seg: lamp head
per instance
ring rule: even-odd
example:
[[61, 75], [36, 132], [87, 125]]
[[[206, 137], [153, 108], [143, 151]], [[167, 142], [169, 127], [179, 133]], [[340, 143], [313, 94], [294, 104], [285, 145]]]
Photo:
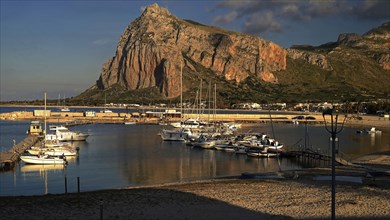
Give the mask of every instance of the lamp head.
[[322, 116], [323, 114], [323, 118], [325, 115], [330, 115], [331, 117], [334, 113], [334, 109], [333, 108], [331, 109], [327, 109], [324, 111], [323, 112]]

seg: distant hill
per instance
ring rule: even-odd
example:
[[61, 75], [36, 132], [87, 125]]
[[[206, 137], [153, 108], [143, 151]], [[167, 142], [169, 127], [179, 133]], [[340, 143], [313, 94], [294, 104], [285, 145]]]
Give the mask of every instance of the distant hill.
[[103, 64], [101, 75], [95, 85], [73, 99], [74, 102], [92, 103], [103, 102], [106, 95], [107, 102], [140, 103], [163, 102], [178, 102], [180, 94], [180, 77], [182, 71], [183, 83], [183, 100], [194, 102], [195, 98], [200, 96], [199, 90], [201, 87], [203, 100], [216, 88], [219, 106], [243, 101], [266, 102], [282, 101], [359, 100], [371, 98], [387, 97], [390, 91], [390, 22], [369, 31], [365, 35], [351, 34], [341, 34], [336, 42], [329, 43], [316, 47], [308, 45], [296, 46], [286, 49], [276, 44], [254, 36], [205, 25], [193, 21], [178, 19], [166, 9], [154, 4], [145, 9], [142, 15], [128, 26], [120, 38], [115, 56]]

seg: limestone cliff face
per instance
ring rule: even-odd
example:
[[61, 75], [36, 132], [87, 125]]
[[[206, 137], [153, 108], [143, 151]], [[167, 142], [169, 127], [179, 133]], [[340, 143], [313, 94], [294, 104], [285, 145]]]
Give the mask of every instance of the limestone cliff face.
[[310, 64], [319, 66], [320, 67], [323, 69], [330, 71], [334, 69], [332, 67], [329, 63], [327, 59], [324, 55], [312, 52], [294, 49], [288, 49], [288, 57], [289, 57], [295, 60], [296, 59], [301, 59], [305, 61]]
[[337, 43], [340, 45], [344, 45], [349, 47], [363, 50], [368, 51], [372, 58], [383, 67], [384, 70], [390, 70], [390, 22], [387, 22], [378, 27], [373, 29], [362, 35], [354, 34], [340, 34]]
[[257, 37], [224, 30], [219, 28], [206, 26], [189, 21], [182, 20], [174, 16], [166, 9], [154, 4], [145, 9], [142, 15], [128, 26], [120, 38], [115, 56], [103, 64], [101, 76], [97, 82], [97, 86], [102, 89], [109, 88], [115, 84], [119, 84], [130, 90], [154, 87], [158, 87], [161, 93], [168, 98], [180, 96], [180, 70], [182, 64], [190, 69], [195, 69], [190, 63], [194, 62], [211, 71], [216, 75], [238, 84], [251, 75], [256, 76], [260, 80], [272, 83], [277, 83], [277, 79], [272, 72], [286, 69], [286, 49]]
[[[327, 54], [337, 53], [342, 54], [347, 58], [353, 51], [365, 54], [369, 58], [374, 60], [385, 70], [390, 70], [390, 22], [387, 22], [378, 27], [375, 28], [362, 35], [354, 33], [348, 33], [340, 34], [336, 42], [332, 42], [322, 45], [317, 48], [309, 45], [297, 45], [292, 48], [287, 49], [287, 56], [294, 60], [301, 59], [312, 65], [316, 65], [327, 71], [332, 71], [333, 67], [329, 61]], [[330, 51], [326, 50], [330, 49]]]

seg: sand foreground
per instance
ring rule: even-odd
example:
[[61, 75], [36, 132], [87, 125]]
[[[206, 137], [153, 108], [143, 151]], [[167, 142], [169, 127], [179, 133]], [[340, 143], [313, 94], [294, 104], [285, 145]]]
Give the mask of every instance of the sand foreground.
[[[301, 219], [329, 219], [331, 211], [331, 185], [330, 181], [313, 180], [313, 177], [320, 175], [329, 175], [331, 171], [327, 168], [323, 168], [273, 173], [268, 178], [248, 179], [231, 178], [146, 187], [69, 194], [37, 196], [0, 197], [0, 216], [4, 219], [288, 219], [292, 218]], [[338, 182], [336, 198], [336, 218], [361, 219], [375, 218], [380, 219], [390, 219], [390, 176], [367, 177], [367, 170], [360, 168], [339, 167], [337, 171], [338, 175], [346, 175], [356, 177], [362, 180], [362, 183], [344, 182]]]

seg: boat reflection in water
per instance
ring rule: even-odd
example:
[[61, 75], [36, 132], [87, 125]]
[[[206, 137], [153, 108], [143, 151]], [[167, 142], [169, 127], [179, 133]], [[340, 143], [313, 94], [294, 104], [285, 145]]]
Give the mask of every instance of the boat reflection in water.
[[41, 174], [47, 171], [63, 171], [66, 167], [65, 165], [61, 164], [26, 164], [22, 166], [21, 165], [20, 171], [24, 173], [25, 172], [37, 172]]
[[[40, 194], [46, 194], [50, 193], [49, 186], [49, 174], [52, 175], [62, 175], [65, 173], [66, 165], [62, 164], [26, 164], [22, 166], [21, 165], [20, 171], [22, 175], [26, 178], [32, 178], [31, 182], [37, 181], [39, 184], [35, 186], [34, 192], [36, 193], [39, 191], [43, 192]], [[56, 188], [55, 184], [50, 184], [51, 189], [52, 188]], [[42, 188], [43, 185], [43, 190]]]

